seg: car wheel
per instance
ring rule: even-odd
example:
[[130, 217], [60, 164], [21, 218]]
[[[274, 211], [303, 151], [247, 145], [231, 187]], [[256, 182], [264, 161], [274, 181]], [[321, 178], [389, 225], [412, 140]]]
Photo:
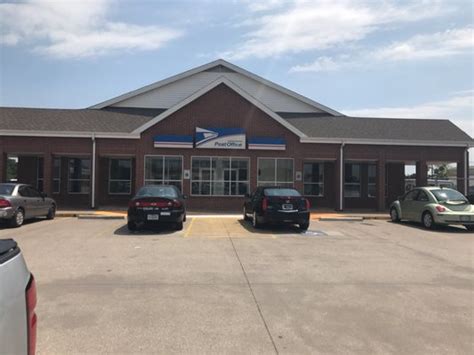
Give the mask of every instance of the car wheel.
[[474, 225], [465, 225], [465, 227], [468, 231], [473, 232], [474, 232]]
[[299, 226], [300, 230], [305, 231], [309, 228], [309, 222], [307, 222], [299, 224]]
[[177, 222], [175, 228], [175, 229], [179, 231], [183, 229], [183, 222]]
[[184, 214], [183, 221], [184, 222], [185, 222], [187, 217], [186, 218], [186, 214]]
[[137, 230], [137, 226], [135, 222], [131, 222], [131, 221], [127, 223], [127, 227], [129, 231], [135, 231]]
[[260, 228], [261, 226], [260, 222], [259, 224], [257, 213], [254, 211], [252, 215], [252, 226], [256, 229]]
[[56, 209], [55, 205], [53, 205], [49, 208], [48, 213], [46, 216], [46, 219], [51, 220], [55, 218]]
[[422, 223], [425, 228], [430, 229], [434, 229], [435, 225], [435, 223], [433, 217], [431, 213], [427, 211], [428, 212], [424, 212], [422, 216]]
[[400, 222], [400, 220], [397, 209], [394, 206], [390, 211], [390, 213], [391, 221], [395, 223], [398, 222]]
[[18, 209], [14, 214], [10, 222], [10, 226], [13, 227], [20, 227], [24, 222], [24, 212], [22, 209]]
[[248, 218], [246, 208], [244, 205], [243, 210], [243, 219], [244, 221], [248, 221], [249, 220], [249, 216]]

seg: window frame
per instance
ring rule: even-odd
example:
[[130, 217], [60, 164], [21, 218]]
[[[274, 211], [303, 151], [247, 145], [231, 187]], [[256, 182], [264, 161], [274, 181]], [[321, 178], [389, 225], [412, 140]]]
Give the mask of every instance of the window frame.
[[[353, 199], [358, 198], [362, 198], [362, 167], [363, 163], [357, 162], [345, 162], [344, 165], [344, 198], [348, 198]], [[345, 174], [346, 170], [346, 166], [350, 164], [351, 165], [358, 165], [359, 167], [359, 182], [355, 183], [354, 182], [350, 183], [346, 183], [346, 176]], [[358, 196], [346, 196], [346, 186], [359, 186], [358, 190], [359, 194]]]
[[[172, 182], [180, 182], [181, 185], [180, 192], [183, 196], [184, 192], [184, 155], [174, 155], [154, 154], [148, 154], [144, 156], [143, 167], [143, 186], [147, 186], [147, 181], [162, 182], [159, 184], [168, 185], [170, 184], [165, 184], [165, 181]], [[148, 157], [153, 158], [157, 158], [161, 157], [163, 164], [163, 172], [162, 170], [163, 177], [161, 180], [157, 179], [146, 179], [146, 161]], [[181, 180], [170, 179], [166, 180], [165, 177], [165, 157], [177, 158], [181, 158]]]
[[[68, 194], [75, 195], [87, 195], [91, 194], [92, 190], [92, 168], [92, 161], [91, 157], [84, 158], [78, 157], [69, 157], [68, 159], [68, 163], [67, 168], [68, 166], [68, 172], [67, 176], [68, 180], [68, 188], [67, 190]], [[89, 160], [89, 167], [90, 171], [89, 178], [87, 179], [71, 179], [70, 176], [70, 170], [69, 172], [70, 166], [70, 162], [72, 159]], [[87, 192], [71, 192], [71, 181], [85, 181], [89, 182], [89, 191]]]
[[[302, 175], [303, 189], [303, 196], [314, 197], [325, 197], [325, 185], [325, 170], [324, 165], [325, 167], [325, 162], [321, 161], [303, 161], [303, 167], [302, 171], [303, 177]], [[305, 164], [319, 164], [321, 168], [322, 165], [322, 181], [317, 183], [311, 182], [305, 182], [304, 177], [304, 168]], [[322, 189], [323, 193], [319, 195], [313, 195], [309, 194], [309, 195], [304, 194], [305, 189], [305, 185], [317, 185], [322, 186]]]
[[[111, 195], [131, 195], [132, 190], [133, 170], [133, 162], [132, 158], [123, 158], [116, 157], [112, 158], [108, 158], [109, 162], [108, 177], [108, 194]], [[112, 179], [111, 176], [111, 172], [112, 160], [128, 160], [130, 163], [130, 172], [129, 176], [130, 176], [129, 180], [117, 179]], [[127, 192], [111, 192], [111, 182], [130, 182], [129, 187], [129, 191]]]
[[[376, 163], [368, 163], [367, 166], [367, 198], [368, 198], [372, 199], [377, 197], [377, 176], [378, 168]], [[372, 165], [375, 169], [375, 174], [374, 176], [375, 182], [371, 183], [370, 180], [370, 168]], [[370, 195], [369, 192], [370, 191], [369, 188], [370, 186], [374, 186], [375, 190], [375, 195]]]
[[[295, 180], [295, 160], [294, 158], [284, 157], [257, 157], [257, 187], [260, 186], [285, 186], [291, 183], [291, 187], [294, 188]], [[264, 160], [262, 159], [268, 159], [266, 160], [273, 159], [275, 162], [275, 170], [274, 174], [275, 180], [273, 181], [259, 181], [260, 160]], [[292, 164], [292, 178], [291, 182], [283, 181], [279, 181], [277, 180], [278, 174], [278, 166], [277, 161], [280, 160], [291, 160]], [[286, 184], [284, 185], [278, 185], [280, 184]]]
[[[191, 156], [190, 167], [190, 178], [189, 180], [190, 196], [199, 197], [221, 197], [240, 198], [246, 195], [221, 195], [223, 194], [216, 195], [212, 194], [212, 184], [214, 181], [212, 178], [212, 158], [228, 158], [230, 167], [229, 172], [232, 168], [232, 159], [245, 159], [248, 163], [248, 175], [247, 173], [248, 180], [236, 180], [234, 181], [231, 179], [227, 181], [222, 181], [225, 183], [230, 183], [234, 182], [239, 183], [247, 183], [248, 188], [246, 193], [250, 193], [251, 169], [251, 161], [250, 157], [240, 156], [225, 156], [215, 155], [203, 156]], [[210, 163], [210, 180], [193, 180], [192, 176], [193, 162], [194, 158], [205, 158], [209, 159]], [[197, 194], [193, 194], [192, 189], [192, 182], [209, 182], [211, 187], [210, 195]], [[222, 182], [220, 180], [216, 182]]]
[[[61, 192], [61, 172], [62, 162], [60, 157], [53, 157], [52, 161], [53, 161], [52, 165], [53, 169], [52, 176], [52, 183], [53, 181], [52, 188], [52, 194], [60, 194]], [[54, 161], [57, 161], [55, 160], [59, 161], [59, 167], [58, 165], [59, 173], [59, 177], [55, 177], [55, 173], [54, 175], [55, 170]], [[55, 184], [53, 183], [57, 181], [58, 183], [59, 190], [54, 190], [54, 189]]]

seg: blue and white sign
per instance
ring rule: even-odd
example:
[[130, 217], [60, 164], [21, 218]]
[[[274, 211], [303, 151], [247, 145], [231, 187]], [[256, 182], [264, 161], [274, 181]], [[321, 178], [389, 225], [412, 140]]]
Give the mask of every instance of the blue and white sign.
[[154, 147], [157, 148], [193, 148], [193, 137], [184, 135], [159, 135], [154, 137]]
[[195, 142], [196, 140], [196, 148], [219, 149], [246, 149], [246, 137], [244, 129], [240, 128], [211, 128], [207, 129], [196, 127]]
[[286, 148], [286, 143], [285, 139], [281, 138], [273, 137], [253, 137], [249, 138], [248, 148], [251, 150], [285, 150]]

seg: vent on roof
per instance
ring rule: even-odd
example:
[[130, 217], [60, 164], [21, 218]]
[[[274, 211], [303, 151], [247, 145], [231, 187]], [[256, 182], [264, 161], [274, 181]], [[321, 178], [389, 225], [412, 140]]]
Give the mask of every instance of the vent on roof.
[[229, 73], [234, 73], [235, 71], [229, 68], [222, 65], [219, 65], [215, 66], [204, 71], [207, 72], [212, 72]]

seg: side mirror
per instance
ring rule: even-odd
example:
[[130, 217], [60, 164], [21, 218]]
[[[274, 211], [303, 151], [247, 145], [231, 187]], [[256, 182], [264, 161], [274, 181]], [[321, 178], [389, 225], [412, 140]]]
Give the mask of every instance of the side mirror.
[[183, 199], [188, 199], [188, 196], [186, 195], [182, 195]]
[[251, 198], [251, 194], [247, 193], [244, 195], [246, 198]]

